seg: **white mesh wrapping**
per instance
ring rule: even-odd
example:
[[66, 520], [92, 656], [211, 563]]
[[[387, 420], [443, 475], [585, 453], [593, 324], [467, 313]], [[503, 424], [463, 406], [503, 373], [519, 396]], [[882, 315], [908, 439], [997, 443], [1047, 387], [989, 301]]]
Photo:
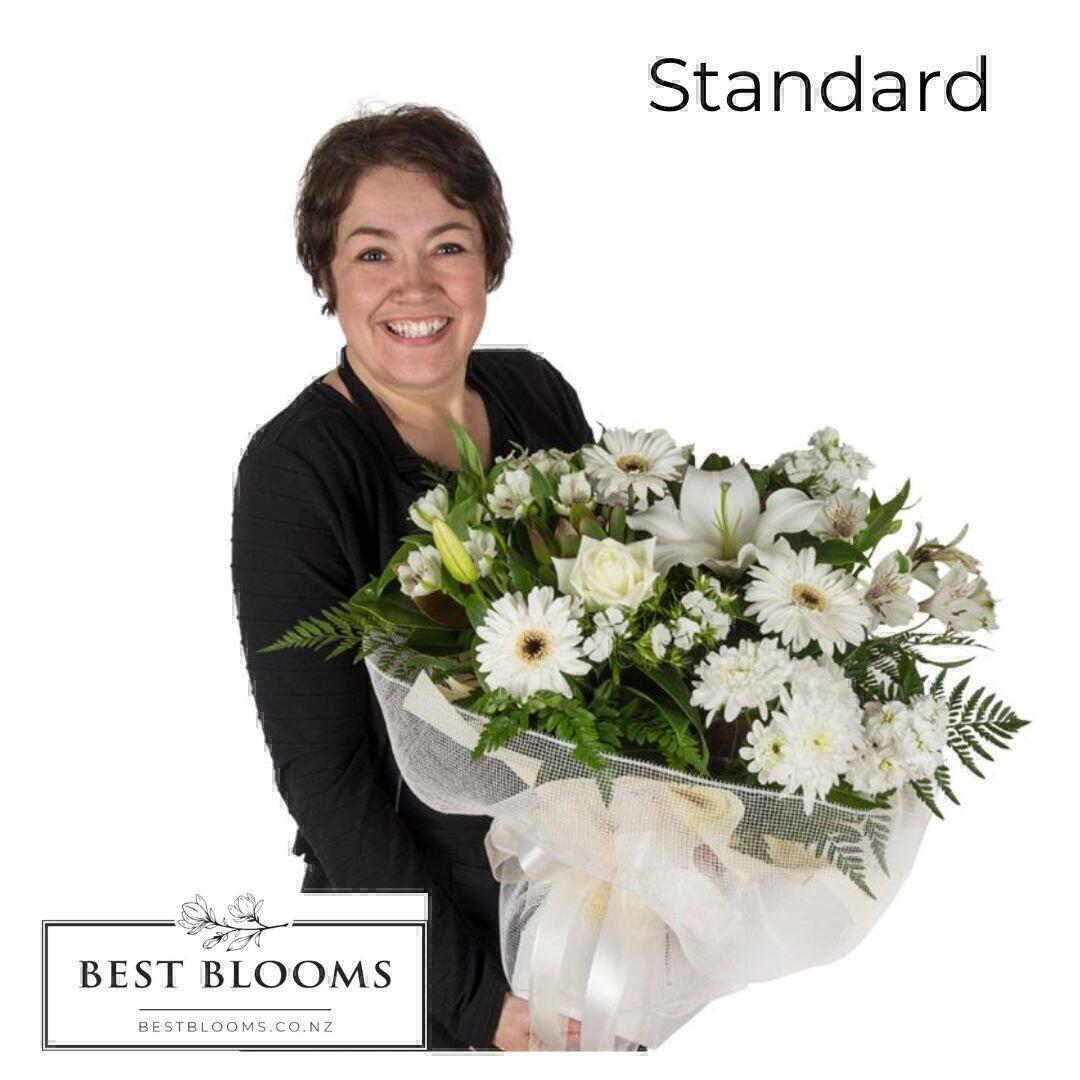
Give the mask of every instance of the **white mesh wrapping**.
[[[600, 776], [572, 756], [572, 745], [539, 732], [521, 732], [507, 747], [474, 761], [470, 752], [486, 719], [449, 703], [424, 672], [409, 682], [393, 675], [393, 651], [380, 648], [366, 660], [403, 778], [419, 798], [440, 812], [490, 815], [494, 820], [485, 840], [494, 875], [501, 882], [500, 917], [503, 968], [515, 993], [530, 1000], [534, 1031], [547, 1042], [563, 1045], [558, 1016], [582, 1019], [582, 1048], [603, 1049], [658, 1045], [710, 1000], [752, 983], [834, 960], [856, 945], [887, 906], [910, 868], [928, 820], [928, 810], [906, 786], [888, 811], [857, 811], [817, 802], [807, 818], [801, 796], [706, 780], [640, 761], [610, 755]], [[852, 879], [852, 872], [873, 893], [870, 897]]]

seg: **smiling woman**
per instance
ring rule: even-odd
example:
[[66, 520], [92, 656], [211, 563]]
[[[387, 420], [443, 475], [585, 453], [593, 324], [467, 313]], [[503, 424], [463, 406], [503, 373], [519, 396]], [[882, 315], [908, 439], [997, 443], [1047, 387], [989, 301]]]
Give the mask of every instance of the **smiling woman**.
[[299, 829], [292, 850], [306, 859], [304, 891], [424, 890], [430, 895], [428, 964], [429, 1048], [529, 1048], [529, 1004], [509, 992], [500, 954], [497, 887], [483, 845], [490, 817], [438, 814], [414, 796], [399, 774], [367, 669], [343, 655], [328, 663], [315, 651], [259, 653], [302, 617], [345, 600], [387, 564], [403, 534], [416, 531], [407, 509], [431, 484], [424, 467], [455, 470], [460, 466], [448, 420], [462, 424], [488, 467], [518, 445], [572, 451], [595, 440], [574, 389], [544, 357], [526, 350], [474, 348], [485, 318], [487, 294], [500, 285], [512, 243], [499, 179], [471, 131], [435, 107], [404, 105], [339, 123], [318, 142], [304, 173], [296, 209], [298, 255], [327, 314], [337, 315], [344, 339], [336, 369], [314, 381], [253, 436], [240, 462], [234, 496], [232, 565], [234, 591], [246, 661], [278, 788]]

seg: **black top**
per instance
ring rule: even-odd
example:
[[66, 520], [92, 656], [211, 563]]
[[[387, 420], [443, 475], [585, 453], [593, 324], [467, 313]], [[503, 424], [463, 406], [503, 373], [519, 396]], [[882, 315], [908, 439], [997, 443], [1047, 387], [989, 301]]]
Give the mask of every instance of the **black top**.
[[[257, 653], [301, 619], [345, 600], [382, 570], [406, 533], [416, 532], [407, 507], [433, 482], [423, 474], [421, 457], [404, 441], [380, 403], [349, 367], [342, 347], [340, 371], [354, 401], [317, 379], [253, 436], [240, 462], [234, 493], [232, 549], [233, 586], [247, 668], [279, 791], [299, 827], [294, 847], [330, 887], [344, 890], [421, 889], [430, 893], [428, 1001], [432, 1030], [446, 1032], [453, 1045], [491, 1047], [507, 987], [498, 952], [498, 893], [482, 843], [491, 818], [437, 813], [419, 801], [401, 781], [366, 667], [345, 654], [327, 662], [325, 651], [299, 650]], [[595, 440], [574, 389], [544, 357], [524, 349], [480, 349], [468, 355], [465, 380], [483, 396], [491, 430], [492, 457], [511, 453], [510, 439], [532, 451], [555, 447], [568, 451]]]

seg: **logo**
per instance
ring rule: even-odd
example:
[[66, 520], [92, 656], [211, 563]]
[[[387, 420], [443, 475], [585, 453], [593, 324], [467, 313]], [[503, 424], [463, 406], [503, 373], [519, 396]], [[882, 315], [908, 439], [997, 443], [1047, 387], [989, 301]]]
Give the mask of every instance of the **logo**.
[[199, 894], [182, 905], [175, 920], [44, 920], [42, 924], [43, 1004], [42, 1045], [44, 1049], [424, 1049], [426, 1045], [426, 917], [399, 920], [266, 918], [263, 900], [244, 892], [218, 909]]

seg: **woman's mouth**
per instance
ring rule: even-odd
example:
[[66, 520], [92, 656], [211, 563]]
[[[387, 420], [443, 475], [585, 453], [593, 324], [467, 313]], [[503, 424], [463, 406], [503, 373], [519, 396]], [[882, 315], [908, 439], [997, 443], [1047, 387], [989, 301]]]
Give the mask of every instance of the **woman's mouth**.
[[426, 319], [414, 320], [410, 319], [386, 321], [380, 324], [397, 342], [407, 345], [428, 345], [441, 340], [446, 334], [452, 319], [448, 317], [437, 317]]

